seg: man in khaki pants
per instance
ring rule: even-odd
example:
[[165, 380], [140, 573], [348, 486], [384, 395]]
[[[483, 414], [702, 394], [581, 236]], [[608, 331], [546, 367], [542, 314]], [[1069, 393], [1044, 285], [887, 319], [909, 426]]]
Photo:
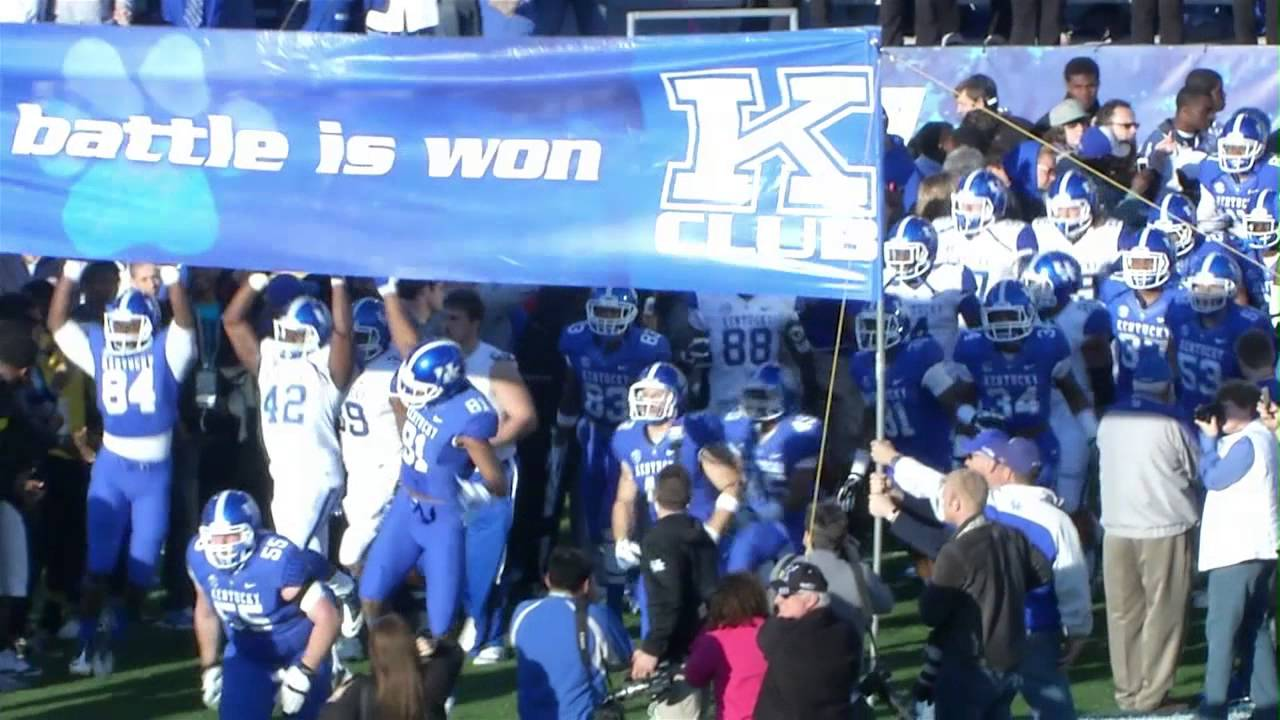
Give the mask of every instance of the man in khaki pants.
[[1175, 709], [1166, 696], [1173, 684], [1186, 629], [1186, 611], [1195, 560], [1193, 538], [1199, 515], [1196, 488], [1198, 449], [1190, 428], [1179, 421], [1171, 403], [1170, 371], [1164, 360], [1153, 354], [1149, 362], [1145, 357], [1136, 370], [1132, 395], [1119, 401], [1100, 423], [1098, 438], [1102, 508], [1104, 581], [1106, 600], [1108, 643], [1117, 704], [1122, 710], [1146, 712]]

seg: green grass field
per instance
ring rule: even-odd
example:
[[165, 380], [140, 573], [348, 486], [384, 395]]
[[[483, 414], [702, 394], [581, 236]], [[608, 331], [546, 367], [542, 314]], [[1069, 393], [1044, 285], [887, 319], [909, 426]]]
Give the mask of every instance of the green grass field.
[[[138, 629], [128, 648], [117, 659], [118, 672], [107, 680], [69, 678], [65, 670], [71, 650], [70, 643], [56, 643], [44, 656], [45, 673], [40, 683], [30, 690], [0, 694], [0, 718], [11, 720], [26, 718], [45, 720], [129, 720], [214, 718], [217, 714], [201, 710], [193, 638], [187, 633], [164, 631], [149, 626]], [[916, 673], [924, 631], [915, 614], [919, 582], [901, 577], [902, 564], [897, 556], [886, 565], [886, 577], [892, 581], [898, 602], [892, 614], [881, 619], [879, 641], [882, 661], [893, 670], [896, 686], [905, 694]], [[458, 702], [451, 717], [457, 720], [491, 720], [516, 717], [514, 662], [482, 667], [466, 666], [457, 691]], [[1115, 714], [1105, 640], [1105, 620], [1098, 595], [1093, 640], [1070, 673], [1077, 707], [1081, 714]], [[1190, 698], [1200, 689], [1205, 653], [1202, 625], [1198, 622], [1191, 627], [1173, 695], [1178, 698]], [[1015, 706], [1016, 715], [1028, 715], [1020, 700]], [[638, 705], [634, 717], [645, 717]]]

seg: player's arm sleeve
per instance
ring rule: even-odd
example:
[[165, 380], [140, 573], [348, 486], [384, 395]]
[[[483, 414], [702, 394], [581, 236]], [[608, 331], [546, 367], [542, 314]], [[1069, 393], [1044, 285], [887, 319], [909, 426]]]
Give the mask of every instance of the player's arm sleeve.
[[466, 421], [462, 430], [458, 435], [481, 440], [488, 440], [496, 435], [498, 423], [497, 415], [491, 411], [471, 414]]
[[1038, 242], [1035, 233], [1030, 224], [1025, 224], [1017, 235], [1016, 242], [1017, 256], [1021, 264], [1033, 257], [1038, 251]]
[[95, 332], [101, 334], [101, 329], [95, 327], [88, 330], [73, 320], [69, 320], [53, 333], [53, 339], [64, 356], [91, 378], [95, 378], [95, 363], [89, 334]]
[[166, 329], [165, 346], [166, 361], [175, 379], [180, 381], [186, 374], [195, 362], [197, 352], [195, 328], [186, 328], [175, 322], [171, 322]]

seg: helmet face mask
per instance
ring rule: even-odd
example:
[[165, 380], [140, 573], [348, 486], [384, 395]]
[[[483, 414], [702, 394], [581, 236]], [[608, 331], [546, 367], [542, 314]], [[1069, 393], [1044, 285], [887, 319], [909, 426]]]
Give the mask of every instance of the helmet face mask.
[[377, 357], [386, 348], [386, 341], [383, 339], [379, 328], [363, 326], [357, 326], [353, 328], [353, 342], [358, 349], [361, 360], [366, 363]]
[[1168, 258], [1165, 254], [1141, 247], [1136, 247], [1122, 253], [1122, 273], [1125, 283], [1129, 288], [1137, 290], [1145, 290], [1159, 288], [1167, 282], [1170, 270]]
[[282, 357], [296, 358], [305, 356], [321, 349], [328, 340], [332, 327], [332, 321], [327, 308], [317, 299], [307, 296], [301, 296], [293, 300], [282, 314], [273, 320], [273, 337], [279, 345]]
[[624, 334], [638, 315], [639, 308], [634, 300], [632, 291], [609, 288], [595, 290], [586, 304], [586, 321], [589, 329], [598, 336], [615, 337]]
[[1092, 208], [1087, 201], [1074, 199], [1061, 195], [1050, 197], [1047, 203], [1047, 213], [1051, 222], [1064, 236], [1073, 241], [1081, 237], [1089, 228], [1092, 224]]
[[991, 200], [967, 190], [957, 190], [952, 196], [952, 215], [956, 228], [965, 234], [974, 234], [986, 228], [995, 221], [995, 209]]
[[1219, 138], [1217, 142], [1217, 151], [1219, 164], [1224, 171], [1231, 173], [1242, 173], [1249, 172], [1262, 154], [1263, 145], [1260, 141], [1247, 137], [1238, 131], [1234, 131]]
[[1231, 280], [1204, 273], [1198, 273], [1188, 279], [1187, 285], [1193, 310], [1199, 313], [1213, 313], [1225, 308], [1236, 292], [1235, 282]]
[[390, 339], [383, 303], [379, 300], [371, 298], [363, 298], [355, 302], [352, 309], [353, 325], [353, 342], [362, 363], [368, 363], [385, 351], [389, 345]]
[[1153, 226], [1165, 233], [1173, 241], [1177, 257], [1183, 257], [1195, 249], [1195, 236], [1193, 228], [1189, 224], [1165, 218], [1152, 222]]
[[1055, 308], [1058, 303], [1054, 287], [1049, 279], [1040, 274], [1029, 273], [1024, 276], [1022, 281], [1028, 295], [1036, 307], [1041, 310], [1049, 310]]
[[[855, 338], [859, 348], [863, 350], [873, 350], [877, 349], [876, 336], [876, 311], [874, 307], [858, 313], [854, 321]], [[884, 347], [887, 351], [904, 341], [906, 332], [899, 309], [894, 305], [893, 308], [887, 307], [884, 316]]]
[[677, 397], [664, 383], [650, 379], [643, 379], [630, 386], [628, 400], [630, 420], [648, 422], [662, 422], [676, 417]]
[[991, 307], [984, 307], [982, 311], [984, 335], [993, 341], [998, 343], [1015, 342], [1023, 339], [1031, 334], [1036, 319], [1025, 307], [996, 305]]
[[904, 280], [912, 280], [926, 275], [932, 267], [932, 260], [929, 254], [929, 249], [922, 243], [896, 238], [885, 242], [884, 247], [885, 265], [894, 272], [895, 277]]
[[1280, 239], [1280, 208], [1277, 199], [1277, 190], [1263, 190], [1255, 195], [1247, 211], [1242, 218], [1242, 224], [1244, 229], [1245, 243], [1251, 250], [1267, 250], [1275, 246]]
[[757, 384], [744, 386], [741, 396], [741, 407], [744, 415], [756, 422], [766, 422], [778, 419], [785, 413], [785, 400], [781, 391], [776, 388]]
[[254, 500], [246, 492], [235, 490], [226, 490], [218, 493], [208, 501], [202, 513], [195, 548], [203, 554], [212, 567], [222, 570], [236, 570], [252, 556], [256, 546], [257, 529], [261, 526], [261, 514]]
[[145, 351], [151, 347], [156, 326], [159, 321], [158, 311], [154, 299], [134, 289], [125, 291], [105, 312], [103, 318], [103, 331], [106, 351], [113, 355], [126, 355]]

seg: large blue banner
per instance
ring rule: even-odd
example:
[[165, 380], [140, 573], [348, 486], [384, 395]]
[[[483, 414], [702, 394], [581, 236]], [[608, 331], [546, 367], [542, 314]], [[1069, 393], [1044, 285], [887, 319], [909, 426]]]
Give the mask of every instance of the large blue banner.
[[880, 145], [876, 31], [840, 30], [750, 35], [553, 40], [515, 45], [482, 41], [319, 35], [0, 25], [0, 250], [44, 255], [176, 261], [205, 265], [426, 278], [841, 296], [868, 297], [879, 282], [877, 255]]

